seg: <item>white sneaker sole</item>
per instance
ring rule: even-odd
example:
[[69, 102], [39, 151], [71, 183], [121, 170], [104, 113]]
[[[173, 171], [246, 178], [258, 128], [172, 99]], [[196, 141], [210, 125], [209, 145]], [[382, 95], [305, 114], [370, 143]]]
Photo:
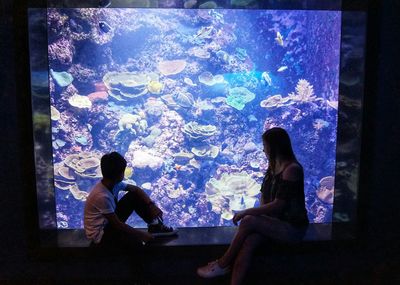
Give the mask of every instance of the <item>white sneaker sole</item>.
[[201, 269], [197, 269], [197, 275], [203, 278], [213, 278], [223, 276], [229, 273], [230, 273], [230, 269], [217, 272], [210, 272], [204, 273]]

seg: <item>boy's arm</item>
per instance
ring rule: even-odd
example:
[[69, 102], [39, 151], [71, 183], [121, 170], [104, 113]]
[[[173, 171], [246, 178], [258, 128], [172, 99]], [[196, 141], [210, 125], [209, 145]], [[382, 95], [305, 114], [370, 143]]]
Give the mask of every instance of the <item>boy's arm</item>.
[[126, 233], [130, 236], [141, 241], [146, 242], [147, 242], [153, 239], [152, 235], [146, 232], [139, 230], [135, 229], [124, 223], [119, 220], [118, 216], [114, 213], [110, 213], [108, 214], [104, 214], [111, 226], [115, 229]]

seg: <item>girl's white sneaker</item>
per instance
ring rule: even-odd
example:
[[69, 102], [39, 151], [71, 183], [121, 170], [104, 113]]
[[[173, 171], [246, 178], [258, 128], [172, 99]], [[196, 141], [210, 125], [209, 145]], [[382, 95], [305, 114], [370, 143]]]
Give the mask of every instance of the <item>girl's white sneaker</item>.
[[224, 275], [230, 272], [230, 267], [222, 268], [218, 265], [218, 260], [215, 261], [209, 262], [206, 266], [200, 267], [197, 269], [197, 273], [200, 277], [207, 278], [211, 278]]

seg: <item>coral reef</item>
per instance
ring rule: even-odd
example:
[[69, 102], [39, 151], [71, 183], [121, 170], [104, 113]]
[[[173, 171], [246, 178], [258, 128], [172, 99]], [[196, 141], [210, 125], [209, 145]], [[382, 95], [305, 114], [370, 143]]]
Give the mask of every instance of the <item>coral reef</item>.
[[65, 38], [62, 38], [49, 45], [48, 48], [49, 59], [52, 60], [59, 62], [63, 64], [68, 65], [72, 63], [75, 50], [75, 49], [71, 41]]
[[137, 150], [133, 152], [133, 156], [131, 162], [132, 166], [135, 168], [144, 168], [148, 167], [154, 170], [156, 170], [160, 168], [163, 164], [163, 159], [159, 157], [152, 153], [153, 152], [149, 150], [147, 151]]
[[198, 77], [199, 82], [200, 82], [208, 86], [212, 86], [216, 84], [225, 83], [224, 78], [222, 75], [216, 75], [214, 76], [211, 72], [205, 71], [206, 72], [202, 72]]
[[129, 98], [133, 98], [145, 95], [150, 89], [152, 93], [160, 93], [162, 86], [158, 83], [159, 78], [157, 74], [153, 73], [146, 73], [124, 72], [108, 72], [103, 77], [103, 81], [105, 85], [109, 91], [109, 95], [115, 98], [120, 101], [125, 101]]
[[[42, 112], [36, 112], [34, 118], [35, 131], [51, 130], [55, 165], [54, 172], [57, 201], [57, 227], [82, 227], [82, 206], [88, 190], [100, 176], [98, 160], [103, 153], [115, 150], [123, 154], [129, 163], [125, 175], [126, 182], [141, 185], [165, 212], [166, 221], [175, 226], [206, 226], [229, 225], [234, 212], [255, 205], [261, 182], [268, 163], [262, 150], [260, 135], [264, 130], [276, 126], [285, 127], [291, 136], [298, 160], [309, 168], [306, 178], [306, 203], [310, 219], [315, 222], [328, 222], [332, 212], [337, 113], [338, 109], [337, 76], [337, 37], [327, 24], [332, 22], [334, 31], [338, 31], [340, 17], [333, 11], [321, 11], [312, 15], [305, 11], [260, 11], [213, 9], [196, 10], [188, 9], [66, 9], [50, 8], [47, 13], [50, 76], [36, 75], [49, 81], [51, 118]], [[217, 1], [198, 1], [185, 1], [184, 6], [216, 6]], [[359, 101], [342, 97], [341, 106], [359, 108]], [[256, 7], [257, 3], [250, 1], [230, 1], [237, 7], [249, 6]], [[352, 181], [343, 186], [354, 189], [354, 173], [340, 172]], [[155, 1], [146, 1], [147, 7], [156, 5]], [[158, 5], [171, 6], [173, 1], [168, 1]]]
[[54, 179], [55, 187], [61, 190], [69, 190], [70, 192], [76, 200], [85, 201], [88, 194], [88, 192], [80, 190], [79, 186], [82, 181], [88, 179], [98, 179], [101, 177], [100, 166], [100, 160], [98, 155], [94, 153], [80, 153], [78, 154], [73, 154], [69, 155], [62, 161], [58, 163], [54, 164]]
[[184, 125], [183, 132], [193, 139], [200, 139], [202, 140], [214, 135], [218, 132], [217, 127], [212, 125], [201, 125], [196, 122], [190, 122]]
[[90, 109], [92, 106], [92, 101], [88, 98], [90, 97], [80, 95], [78, 94], [74, 94], [73, 96], [68, 99], [68, 101], [70, 104], [70, 105], [79, 109], [86, 109], [86, 108]]
[[255, 94], [249, 91], [247, 88], [243, 87], [236, 87], [234, 88], [230, 88], [228, 97], [226, 99], [226, 103], [231, 106], [238, 110], [242, 110], [245, 107], [246, 103], [250, 102], [255, 99]]
[[261, 185], [254, 180], [245, 172], [240, 172], [236, 173], [223, 173], [219, 179], [212, 178], [206, 183], [205, 188], [207, 199], [212, 205], [212, 211], [224, 215], [225, 218], [231, 218], [232, 212], [243, 210], [250, 207], [253, 207], [257, 199], [256, 197], [259, 193]]
[[56, 83], [61, 87], [65, 87], [72, 83], [73, 79], [74, 79], [70, 73], [66, 72], [57, 72], [52, 69], [50, 69], [50, 74], [53, 78]]
[[160, 72], [165, 76], [178, 74], [184, 70], [186, 66], [186, 61], [184, 60], [173, 60], [171, 61], [162, 61], [158, 63], [157, 67]]
[[317, 196], [322, 202], [330, 204], [333, 204], [334, 196], [334, 177], [332, 176], [329, 176], [322, 178], [319, 183], [319, 187], [317, 190]]

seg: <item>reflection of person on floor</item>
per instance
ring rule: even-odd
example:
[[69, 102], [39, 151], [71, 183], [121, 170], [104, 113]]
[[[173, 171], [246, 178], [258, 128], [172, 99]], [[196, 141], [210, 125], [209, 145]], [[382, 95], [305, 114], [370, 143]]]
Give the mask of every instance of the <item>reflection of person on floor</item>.
[[277, 240], [283, 242], [299, 242], [303, 237], [309, 223], [305, 206], [303, 168], [296, 158], [293, 152], [290, 139], [286, 131], [281, 128], [272, 128], [264, 133], [262, 137], [265, 153], [269, 161], [269, 166], [261, 187], [261, 199], [259, 207], [250, 208], [236, 213], [233, 218], [233, 222], [236, 226], [240, 220], [239, 228], [228, 249], [221, 258], [197, 269], [198, 276], [209, 278], [226, 274], [232, 270], [231, 284], [241, 284], [250, 265], [252, 256], [257, 246], [269, 239]]
[[[176, 234], [176, 230], [170, 227], [165, 226], [162, 221], [162, 212], [141, 188], [122, 182], [127, 162], [118, 152], [112, 152], [101, 157], [101, 169], [103, 177], [92, 189], [86, 201], [84, 213], [84, 226], [87, 237], [92, 241], [92, 245], [99, 246], [111, 246], [134, 247], [139, 246], [151, 240], [157, 236], [167, 236]], [[126, 221], [134, 210], [148, 225], [148, 232], [142, 231], [125, 224]], [[120, 190], [128, 192], [118, 201], [117, 198]]]

